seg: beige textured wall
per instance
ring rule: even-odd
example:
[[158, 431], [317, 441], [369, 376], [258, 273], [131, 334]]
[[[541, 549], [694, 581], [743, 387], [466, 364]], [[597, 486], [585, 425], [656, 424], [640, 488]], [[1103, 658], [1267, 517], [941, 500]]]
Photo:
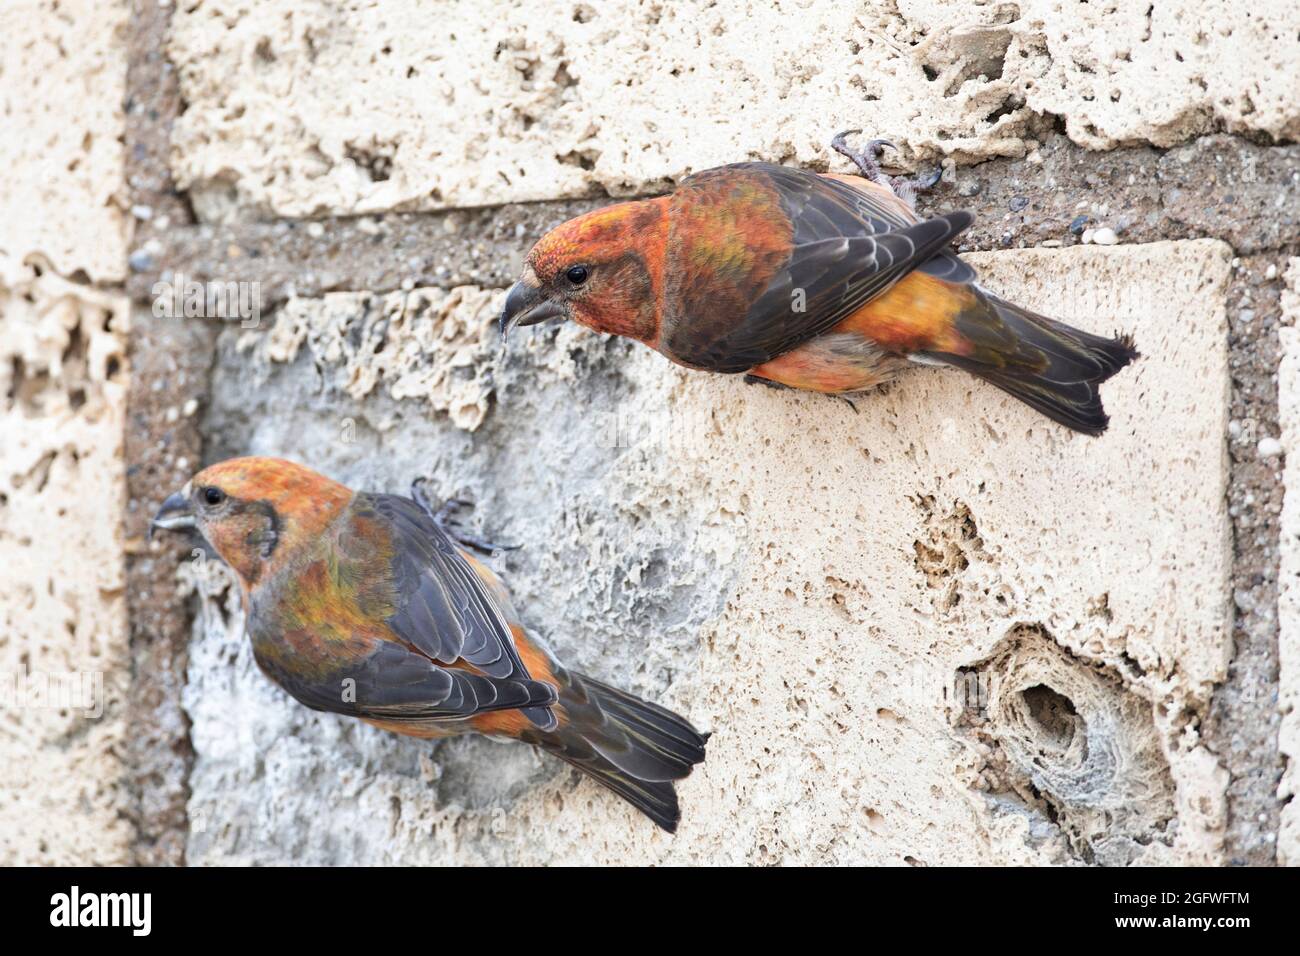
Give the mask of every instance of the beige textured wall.
[[[0, 709], [5, 726], [0, 752], [0, 864], [126, 862], [132, 834], [121, 813], [126, 803], [121, 764], [122, 711], [128, 684], [122, 517], [125, 465], [122, 448], [127, 382], [125, 350], [128, 310], [124, 295], [87, 284], [120, 279], [125, 273], [127, 228], [123, 205], [123, 102], [126, 73], [126, 2], [21, 2], [0, 10], [0, 27], [8, 38], [0, 55], [0, 162], [7, 173], [0, 181], [0, 569], [0, 669], [7, 696]], [[89, 690], [90, 714], [43, 693], [43, 688], [68, 682]]]
[[853, 126], [888, 137], [922, 160], [1023, 154], [1059, 114], [1072, 138], [1094, 149], [1140, 140], [1170, 146], [1216, 126], [1294, 139], [1300, 132], [1292, 79], [1300, 72], [1295, 5], [1288, 0], [1263, 0], [1244, 12], [1232, 1], [1084, 4], [1039, 0], [982, 5], [915, 0], [850, 3], [737, 0], [721, 2], [556, 2], [426, 4], [415, 0], [317, 2], [204, 0], [179, 11], [172, 48], [189, 106], [178, 125], [174, 166], [178, 180], [207, 218], [270, 213], [289, 216], [475, 205], [576, 195], [595, 189], [626, 194], [708, 166], [746, 159], [807, 163], [826, 160], [829, 134]]
[[[541, 441], [530, 471], [479, 477], [471, 489], [528, 554], [510, 575], [526, 617], [597, 675], [632, 682], [662, 663], [675, 677], [657, 694], [713, 732], [706, 764], [681, 787], [685, 819], [675, 840], [655, 832], [622, 805], [544, 761], [535, 784], [487, 801], [444, 781], [439, 798], [405, 764], [410, 745], [332, 718], [315, 718], [264, 685], [219, 586], [206, 612], [188, 687], [198, 758], [190, 811], [206, 823], [189, 848], [192, 862], [724, 862], [739, 863], [1214, 862], [1220, 860], [1226, 776], [1188, 719], [1224, 676], [1231, 651], [1224, 439], [1228, 390], [1223, 305], [1231, 254], [1220, 242], [1191, 241], [1112, 249], [1029, 250], [971, 256], [994, 289], [1094, 330], [1129, 328], [1150, 358], [1107, 387], [1113, 429], [1099, 442], [1068, 434], [985, 386], [954, 373], [920, 371], [852, 408], [821, 396], [794, 396], [676, 369], [642, 349], [620, 360], [630, 391], [576, 423], [507, 403], [494, 413]], [[249, 451], [296, 456], [356, 484], [397, 488], [417, 469], [450, 488], [463, 478], [450, 435], [458, 425], [507, 463], [515, 449], [471, 415], [445, 423], [421, 401], [392, 422], [374, 399], [403, 395], [402, 355], [421, 354], [433, 409], [460, 351], [424, 341], [438, 329], [476, 328], [487, 341], [500, 297], [467, 290], [397, 294], [410, 308], [378, 308], [362, 293], [291, 302], [268, 334], [244, 333], [211, 423]], [[506, 390], [564, 397], [601, 349], [597, 338], [575, 328], [549, 346], [524, 338], [529, 367], [487, 345], [476, 352], [477, 374]], [[648, 628], [609, 591], [653, 594], [664, 577], [673, 587], [715, 594], [718, 608], [685, 638]], [[297, 360], [296, 369], [322, 368], [323, 404], [275, 416], [248, 392], [252, 380], [281, 407], [297, 388], [277, 363]], [[610, 421], [632, 422], [633, 438], [586, 484], [565, 461], [607, 442]], [[340, 752], [365, 766], [358, 804], [311, 784]], [[486, 779], [513, 774], [502, 747], [482, 749], [470, 772]], [[972, 672], [985, 683], [987, 705], [953, 699]], [[492, 484], [532, 488], [523, 515]], [[238, 407], [253, 427], [217, 422]], [[357, 445], [337, 438], [353, 414]], [[570, 629], [594, 621], [584, 643]], [[233, 673], [207, 669], [234, 656]]]
[[[189, 863], [1227, 863], [1231, 777], [1204, 718], [1231, 674], [1234, 555], [1227, 495], [1233, 250], [1217, 239], [1124, 244], [1144, 208], [1117, 209], [1081, 149], [1066, 184], [1030, 176], [1023, 190], [1075, 191], [1092, 227], [1115, 226], [1120, 244], [972, 254], [990, 288], [1088, 329], [1132, 331], [1145, 358], [1104, 388], [1113, 428], [1099, 441], [1072, 435], [960, 374], [921, 369], [857, 406], [676, 370], [657, 356], [572, 329], [521, 334], [503, 355], [490, 325], [504, 292], [484, 286], [366, 288], [337, 263], [325, 296], [292, 295], [256, 329], [222, 332], [206, 400], [176, 404], [202, 424], [206, 457], [259, 452], [295, 457], [361, 487], [397, 491], [426, 474], [440, 493], [473, 492], [493, 533], [528, 546], [500, 562], [527, 620], [578, 666], [673, 706], [713, 733], [707, 762], [681, 787], [683, 829], [672, 839], [596, 788], [528, 750], [469, 740], [423, 745], [297, 706], [256, 671], [222, 570], [184, 565], [178, 575], [201, 598], [184, 687], [150, 674], [192, 720], [186, 842]], [[825, 142], [849, 126], [893, 139], [905, 166], [961, 166], [996, 157], [1050, 158], [1056, 130], [1087, 149], [1178, 145], [1215, 130], [1286, 142], [1300, 138], [1300, 10], [1291, 0], [1097, 3], [780, 0], [776, 2], [302, 0], [138, 2], [172, 19], [158, 71], [176, 70], [185, 109], [162, 121], [168, 169], [200, 221], [180, 242], [218, 244], [243, 279], [256, 278], [255, 242], [330, 241], [329, 225], [292, 219], [364, 215], [363, 242], [389, 243], [403, 212], [655, 191], [694, 170], [747, 158], [844, 169]], [[104, 714], [0, 701], [0, 863], [119, 863], [132, 858], [131, 790], [123, 701], [132, 691], [125, 600], [123, 532], [129, 281], [175, 253], [166, 229], [134, 251], [128, 161], [127, 0], [15, 0], [0, 9], [0, 162], [0, 675], [98, 673]], [[1279, 708], [1283, 800], [1300, 789], [1300, 505], [1291, 495], [1283, 518]], [[1300, 264], [1293, 265], [1282, 325], [1282, 446], [1300, 442]], [[418, 273], [445, 276], [495, 241], [448, 223], [460, 246]], [[1300, 863], [1300, 821], [1294, 799], [1282, 808], [1279, 860]]]
[[0, 138], [0, 167], [7, 171], [0, 189], [0, 258], [6, 265], [0, 277], [8, 281], [14, 269], [33, 255], [46, 259], [53, 270], [70, 278], [79, 273], [93, 280], [115, 280], [124, 277], [128, 222], [123, 175], [123, 103], [126, 80], [126, 36], [128, 4], [123, 0], [10, 0], [0, 11], [0, 22], [7, 38], [0, 56], [0, 111], [5, 131]]

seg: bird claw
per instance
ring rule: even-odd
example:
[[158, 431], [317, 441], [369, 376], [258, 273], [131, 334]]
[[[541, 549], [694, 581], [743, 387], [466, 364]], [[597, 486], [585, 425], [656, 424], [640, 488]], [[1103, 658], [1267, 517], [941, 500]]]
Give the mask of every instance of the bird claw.
[[914, 181], [918, 191], [926, 191], [936, 186], [942, 177], [943, 171], [942, 167], [938, 167], [929, 174], [924, 177], [918, 176]]
[[942, 168], [938, 168], [925, 176], [910, 177], [892, 177], [890, 185], [895, 195], [915, 210], [917, 197], [919, 193], [927, 191], [940, 181], [942, 174]]
[[886, 188], [915, 209], [917, 194], [928, 190], [938, 183], [942, 175], [942, 167], [924, 176], [910, 177], [892, 177], [882, 172], [879, 160], [885, 148], [897, 151], [897, 147], [889, 140], [878, 138], [870, 140], [863, 151], [855, 150], [847, 145], [846, 136], [860, 134], [861, 130], [846, 130], [833, 137], [830, 147], [848, 158], [857, 165], [864, 178]]
[[[744, 383], [759, 385], [778, 390], [792, 390], [793, 386], [747, 373], [743, 377]], [[825, 393], [843, 401], [857, 414], [858, 409], [855, 403], [843, 393]]]
[[491, 557], [501, 553], [519, 550], [523, 546], [519, 544], [503, 544], [486, 540], [467, 532], [451, 523], [438, 525], [442, 530], [457, 543], [467, 548], [477, 551], [486, 556]]
[[859, 129], [844, 131], [834, 136], [830, 144], [832, 149], [850, 159], [859, 169], [863, 176], [871, 181], [892, 189], [889, 179], [881, 170], [879, 159], [885, 148], [898, 149], [892, 142], [880, 138], [869, 140], [864, 151], [855, 150], [846, 144], [846, 136], [862, 133]]
[[417, 478], [411, 484], [411, 499], [428, 514], [438, 528], [460, 545], [477, 551], [487, 556], [520, 549], [523, 545], [494, 543], [464, 530], [453, 521], [453, 514], [462, 508], [473, 508], [474, 502], [464, 498], [452, 497], [445, 500], [437, 509], [433, 508], [431, 502], [423, 488], [425, 479]]
[[847, 146], [846, 138], [851, 135], [857, 135], [863, 132], [859, 129], [852, 129], [839, 132], [833, 137], [830, 144], [832, 149], [846, 155], [853, 150]]

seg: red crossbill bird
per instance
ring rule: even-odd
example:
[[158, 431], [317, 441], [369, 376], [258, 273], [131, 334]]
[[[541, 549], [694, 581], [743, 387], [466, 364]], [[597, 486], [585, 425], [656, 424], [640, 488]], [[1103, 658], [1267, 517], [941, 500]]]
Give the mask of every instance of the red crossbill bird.
[[428, 508], [408, 497], [358, 492], [290, 461], [254, 457], [228, 460], [204, 469], [162, 505], [152, 527], [197, 532], [232, 570], [241, 590], [254, 657], [264, 673], [301, 703], [313, 709], [355, 717], [386, 730], [421, 738], [439, 738], [470, 732], [522, 740], [571, 764], [632, 804], [665, 830], [674, 831], [681, 816], [674, 784], [704, 758], [706, 737], [679, 715], [562, 666], [542, 642], [523, 627], [501, 580], [455, 542]]
[[864, 176], [823, 174], [763, 163], [729, 165], [690, 175], [670, 195], [602, 208], [564, 223], [543, 236], [529, 252], [520, 280], [509, 291], [500, 321], [503, 337], [513, 328], [561, 317], [595, 330], [636, 339], [686, 368], [746, 374], [749, 381], [840, 395], [880, 385], [910, 364], [954, 366], [985, 380], [1071, 429], [1099, 435], [1108, 425], [1097, 387], [1138, 356], [1130, 338], [1096, 336], [1004, 301], [977, 285], [975, 271], [955, 254], [950, 243], [974, 222], [970, 212], [957, 211], [922, 221], [909, 200], [913, 188], [881, 174], [875, 155], [885, 141], [873, 141], [871, 154], [853, 152], [839, 134], [831, 145], [855, 160]]

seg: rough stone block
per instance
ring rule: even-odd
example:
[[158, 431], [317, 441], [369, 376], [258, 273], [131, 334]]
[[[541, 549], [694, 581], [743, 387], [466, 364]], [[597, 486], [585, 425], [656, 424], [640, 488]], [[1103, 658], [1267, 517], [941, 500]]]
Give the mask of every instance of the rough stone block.
[[127, 863], [132, 832], [123, 815], [127, 800], [122, 775], [123, 715], [129, 688], [122, 523], [125, 471], [122, 449], [126, 391], [125, 340], [128, 311], [125, 297], [101, 293], [48, 274], [28, 279], [0, 289], [0, 544], [0, 672], [5, 743], [0, 748], [0, 864], [101, 865]]
[[205, 219], [272, 214], [295, 216], [466, 206], [573, 196], [599, 189], [615, 195], [651, 189], [696, 169], [748, 159], [825, 164], [828, 138], [841, 128], [860, 127], [898, 142], [906, 162], [1025, 154], [1059, 114], [1072, 138], [1096, 150], [1141, 140], [1168, 147], [1214, 127], [1293, 138], [1300, 134], [1300, 110], [1291, 81], [1300, 69], [1296, 7], [1290, 0], [1257, 2], [1246, 17], [1231, 2], [1092, 5], [1037, 0], [979, 6], [919, 0], [853, 3], [730, 0], [720, 3], [566, 2], [530, 0], [504, 7], [465, 0], [450, 5], [364, 0], [326, 2], [203, 0], [178, 8], [171, 48], [188, 106], [176, 127], [174, 172]]
[[261, 359], [281, 362], [293, 360], [305, 342], [316, 361], [339, 370], [334, 384], [359, 401], [381, 384], [393, 399], [416, 397], [425, 399], [432, 410], [446, 412], [457, 426], [474, 430], [487, 414], [492, 388], [488, 371], [499, 340], [492, 322], [502, 308], [495, 292], [463, 285], [448, 292], [437, 289], [422, 289], [377, 296], [366, 293], [331, 293], [320, 299], [293, 298], [278, 312], [274, 327], [267, 336], [249, 335], [244, 343], [260, 346]]
[[[396, 367], [438, 363], [438, 320], [473, 342], [464, 317], [436, 307], [387, 330], [381, 353], [336, 344], [369, 328], [376, 301], [363, 295], [300, 301], [251, 351], [236, 328], [226, 332], [214, 374], [208, 455], [279, 454], [299, 459], [358, 487], [402, 491], [418, 473], [441, 495], [470, 493], [479, 504], [469, 521], [487, 534], [526, 546], [497, 560], [526, 620], [573, 665], [675, 707], [713, 733], [706, 763], [682, 786], [683, 828], [671, 839], [597, 788], [523, 747], [466, 739], [429, 746], [299, 707], [256, 672], [227, 583], [210, 563], [183, 573], [205, 596], [184, 697], [194, 724], [190, 862], [732, 862], [770, 863], [1209, 862], [1220, 860], [1227, 776], [1198, 738], [1197, 723], [1231, 655], [1225, 436], [1228, 391], [1224, 310], [1231, 250], [1214, 240], [972, 255], [991, 289], [1095, 332], [1132, 331], [1146, 357], [1104, 387], [1113, 426], [1101, 440], [1070, 434], [973, 378], [925, 368], [851, 407], [826, 396], [780, 393], [674, 367], [645, 349], [569, 327], [521, 334], [476, 377], [493, 388], [487, 413], [472, 434], [436, 405], [349, 383], [388, 380]], [[276, 351], [277, 335], [287, 330], [307, 346]], [[487, 324], [501, 292], [473, 314]]]
[[124, 277], [129, 220], [123, 184], [123, 104], [127, 66], [124, 34], [128, 13], [127, 0], [10, 0], [0, 12], [0, 25], [7, 39], [0, 54], [0, 163], [6, 174], [0, 181], [0, 262], [19, 271], [0, 274], [0, 281], [21, 281], [23, 261], [33, 255], [66, 277], [81, 272], [93, 280], [115, 280]]

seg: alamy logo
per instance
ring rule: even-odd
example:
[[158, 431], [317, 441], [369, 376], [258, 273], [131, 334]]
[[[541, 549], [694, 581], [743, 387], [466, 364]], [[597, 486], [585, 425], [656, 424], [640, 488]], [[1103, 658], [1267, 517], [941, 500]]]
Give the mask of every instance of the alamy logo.
[[261, 288], [259, 282], [211, 281], [200, 283], [178, 272], [168, 281], [155, 282], [151, 290], [154, 297], [152, 311], [155, 318], [181, 318], [240, 319], [242, 328], [259, 328], [261, 309]]
[[54, 927], [131, 927], [135, 936], [149, 936], [151, 929], [151, 893], [81, 893], [78, 886], [72, 885], [70, 893], [59, 893], [52, 896], [50, 922]]
[[26, 672], [18, 673], [0, 672], [0, 710], [15, 708], [38, 709], [80, 710], [85, 718], [95, 719], [103, 715], [104, 708], [103, 672], [97, 671], [58, 673]]

